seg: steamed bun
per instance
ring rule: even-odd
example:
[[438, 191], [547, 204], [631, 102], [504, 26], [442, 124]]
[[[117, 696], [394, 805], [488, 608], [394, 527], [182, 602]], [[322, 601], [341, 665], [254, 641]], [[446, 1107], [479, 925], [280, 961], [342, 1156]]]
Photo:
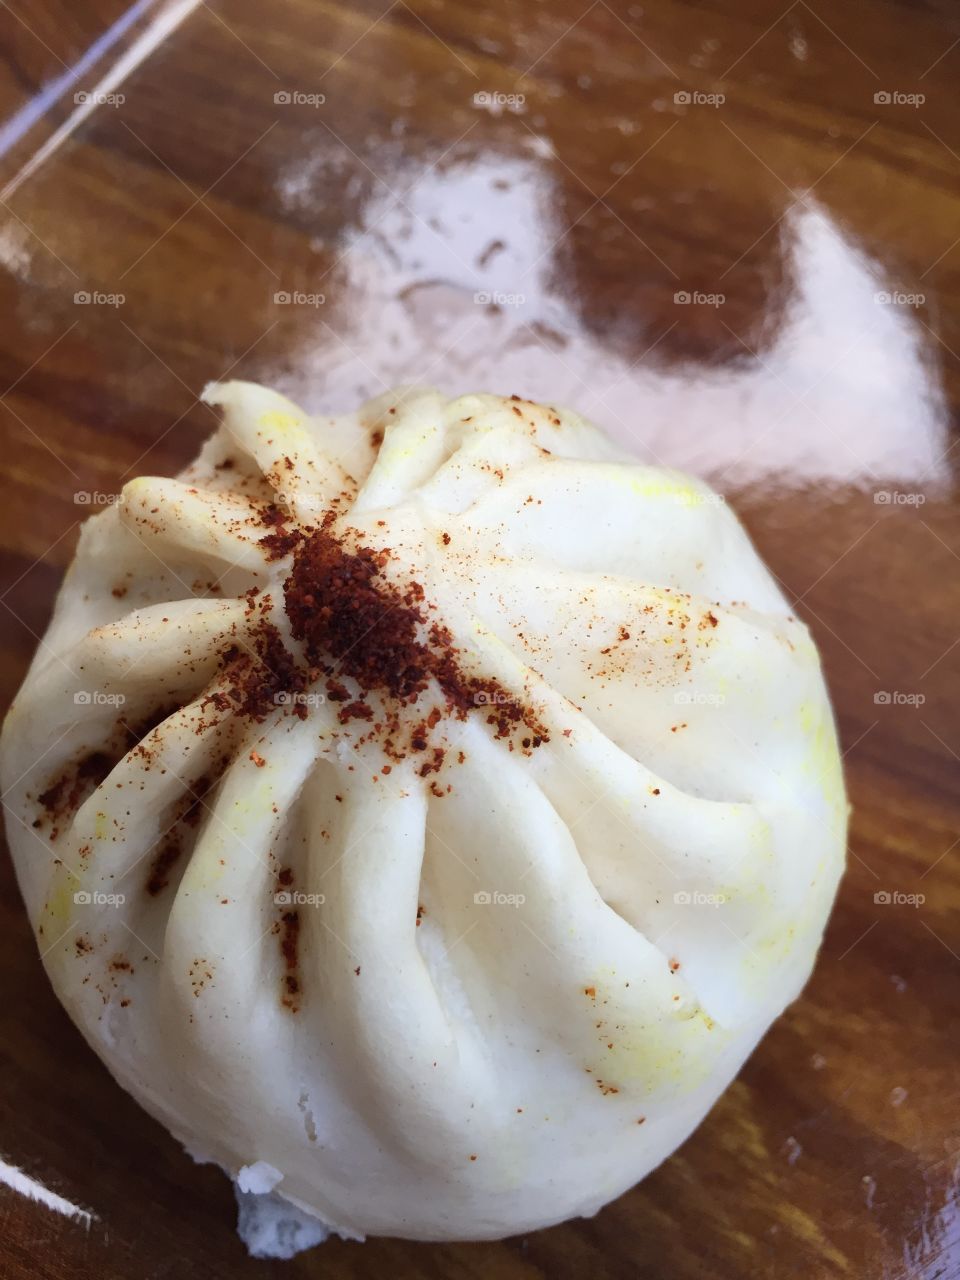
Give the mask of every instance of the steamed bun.
[[691, 1132], [810, 973], [842, 868], [847, 813], [834, 726], [817, 653], [731, 511], [704, 483], [633, 462], [576, 415], [515, 398], [401, 389], [338, 419], [312, 418], [272, 390], [236, 381], [206, 389], [223, 423], [180, 479], [138, 478], [85, 526], [51, 623], [3, 731], [2, 764], [10, 844], [39, 948], [60, 1000], [117, 1080], [198, 1157], [216, 1161], [233, 1177], [267, 1167], [270, 1193], [347, 1237], [494, 1238], [594, 1212], [657, 1166]]

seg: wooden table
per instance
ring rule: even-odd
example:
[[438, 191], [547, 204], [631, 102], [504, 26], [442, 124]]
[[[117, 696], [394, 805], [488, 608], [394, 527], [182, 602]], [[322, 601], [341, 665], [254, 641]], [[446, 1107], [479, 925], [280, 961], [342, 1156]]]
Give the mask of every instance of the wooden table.
[[[80, 521], [133, 474], [178, 470], [213, 425], [196, 396], [206, 380], [232, 373], [282, 386], [314, 407], [344, 407], [399, 380], [549, 397], [581, 408], [649, 457], [708, 475], [735, 507], [820, 644], [839, 717], [853, 810], [849, 865], [815, 976], [693, 1138], [651, 1178], [595, 1218], [497, 1244], [332, 1243], [285, 1266], [285, 1276], [769, 1278], [960, 1277], [957, 1048], [960, 1017], [960, 729], [960, 512], [955, 489], [955, 413], [960, 400], [960, 21], [950, 5], [648, 1], [539, 4], [292, 0], [224, 0], [124, 10], [118, 0], [11, 2], [0, 13], [4, 53], [0, 298], [6, 319], [0, 344], [4, 695], [12, 697], [45, 624]], [[217, 1170], [197, 1166], [111, 1082], [53, 999], [4, 859], [0, 1155], [97, 1215], [88, 1231], [0, 1188], [0, 1269], [6, 1277], [255, 1277], [282, 1271], [247, 1259], [233, 1232], [232, 1191]]]

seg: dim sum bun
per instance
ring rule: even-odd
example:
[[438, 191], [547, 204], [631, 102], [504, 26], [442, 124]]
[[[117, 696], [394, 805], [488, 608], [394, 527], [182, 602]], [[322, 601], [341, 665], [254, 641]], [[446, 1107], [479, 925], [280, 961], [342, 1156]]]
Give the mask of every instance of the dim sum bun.
[[513, 398], [400, 389], [338, 419], [312, 418], [270, 389], [233, 381], [206, 389], [223, 422], [181, 478], [140, 477], [85, 525], [50, 626], [6, 723], [1, 751], [9, 841], [39, 948], [60, 1001], [118, 1081], [194, 1153], [245, 1179], [266, 1168], [272, 1193], [349, 1237], [380, 1234], [431, 1240], [494, 1238], [593, 1213], [653, 1169], [692, 1131], [811, 972], [843, 863], [847, 812], [833, 720], [816, 650], [728, 506], [702, 482], [632, 461], [575, 414]]

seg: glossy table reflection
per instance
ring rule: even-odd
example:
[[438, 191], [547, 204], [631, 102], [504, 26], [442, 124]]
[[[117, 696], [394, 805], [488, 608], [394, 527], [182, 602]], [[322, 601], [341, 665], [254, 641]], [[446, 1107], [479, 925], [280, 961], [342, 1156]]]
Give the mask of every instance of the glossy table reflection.
[[[955, 480], [955, 417], [960, 398], [960, 130], [957, 125], [960, 24], [949, 6], [773, 4], [561, 4], [329, 3], [238, 0], [135, 5], [13, 1], [0, 12], [5, 63], [0, 75], [0, 294], [7, 319], [0, 345], [4, 695], [12, 697], [47, 618], [81, 518], [136, 473], [177, 471], [213, 424], [196, 395], [207, 380], [234, 374], [273, 383], [314, 408], [343, 408], [401, 381], [564, 401], [605, 425], [645, 458], [706, 474], [735, 507], [820, 645], [837, 708], [854, 810], [849, 868], [814, 979], [694, 1137], [650, 1179], [593, 1219], [493, 1245], [330, 1244], [285, 1266], [287, 1276], [502, 1276], [939, 1278], [959, 1276], [957, 1027], [960, 1014], [958, 672], [960, 628], [960, 519]], [[233, 1195], [216, 1170], [198, 1167], [109, 1080], [51, 995], [4, 859], [1, 1156], [97, 1215], [88, 1232], [0, 1188], [0, 1271], [16, 1277], [261, 1276], [280, 1266], [249, 1261], [232, 1232]]]

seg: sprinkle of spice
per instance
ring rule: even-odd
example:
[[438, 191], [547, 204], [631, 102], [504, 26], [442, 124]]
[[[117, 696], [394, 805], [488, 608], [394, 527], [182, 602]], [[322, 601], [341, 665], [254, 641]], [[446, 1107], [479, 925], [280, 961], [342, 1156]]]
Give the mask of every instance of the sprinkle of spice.
[[293, 1012], [298, 1012], [300, 1005], [299, 952], [300, 916], [298, 910], [286, 910], [281, 914], [280, 931], [280, 949], [286, 972], [282, 979], [282, 1004]]
[[[286, 610], [294, 636], [303, 642], [309, 662], [323, 669], [333, 660], [337, 670], [327, 685], [328, 696], [335, 701], [351, 696], [337, 677], [342, 675], [354, 678], [364, 695], [346, 704], [337, 716], [342, 724], [355, 719], [373, 720], [375, 714], [364, 696], [375, 691], [393, 703], [413, 704], [434, 680], [445, 697], [447, 713], [463, 720], [470, 711], [480, 710], [501, 739], [523, 725], [531, 732], [523, 747], [530, 751], [548, 740], [548, 733], [535, 714], [495, 680], [472, 676], [461, 669], [458, 652], [448, 628], [427, 619], [424, 588], [416, 581], [401, 586], [383, 577], [391, 552], [359, 546], [349, 550], [331, 531], [332, 515], [297, 547], [291, 574], [284, 585]], [[410, 748], [417, 753], [429, 750], [427, 731], [439, 721], [441, 712], [435, 707], [427, 721], [411, 731]], [[443, 757], [436, 755], [419, 770], [424, 778], [442, 766]]]

